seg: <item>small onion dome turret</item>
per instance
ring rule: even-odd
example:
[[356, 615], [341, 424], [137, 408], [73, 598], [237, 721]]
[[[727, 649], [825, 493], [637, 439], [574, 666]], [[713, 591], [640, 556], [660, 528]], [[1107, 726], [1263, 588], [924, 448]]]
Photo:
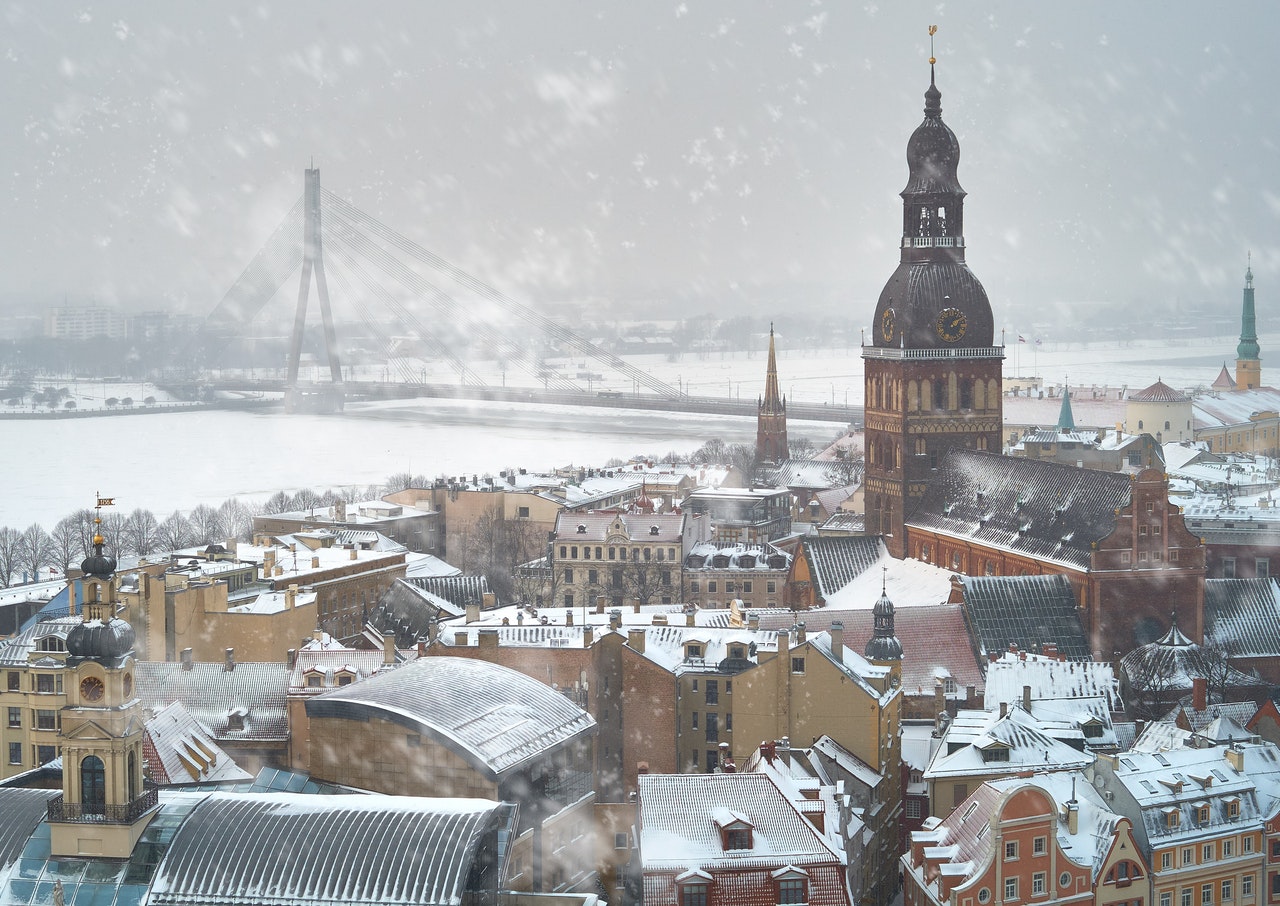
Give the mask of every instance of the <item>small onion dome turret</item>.
[[100, 535], [95, 535], [93, 540], [94, 552], [81, 562], [81, 570], [84, 576], [97, 578], [105, 580], [110, 579], [114, 574], [116, 566], [116, 560], [103, 554], [104, 538]]
[[135, 631], [127, 621], [114, 617], [106, 621], [98, 620], [87, 620], [73, 626], [67, 635], [66, 646], [70, 658], [93, 660], [105, 663], [115, 662], [134, 651]]
[[864, 650], [864, 657], [871, 661], [900, 661], [903, 657], [903, 648], [895, 633], [893, 603], [882, 589], [882, 594], [873, 609], [874, 631]]

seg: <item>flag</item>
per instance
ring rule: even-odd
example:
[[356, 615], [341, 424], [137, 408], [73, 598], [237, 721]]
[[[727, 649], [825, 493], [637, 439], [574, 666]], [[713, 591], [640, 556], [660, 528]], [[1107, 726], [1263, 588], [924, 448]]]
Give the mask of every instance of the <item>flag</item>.
[[1021, 343], [1025, 344], [1027, 342], [1024, 336], [1020, 335], [1018, 335], [1018, 342]]

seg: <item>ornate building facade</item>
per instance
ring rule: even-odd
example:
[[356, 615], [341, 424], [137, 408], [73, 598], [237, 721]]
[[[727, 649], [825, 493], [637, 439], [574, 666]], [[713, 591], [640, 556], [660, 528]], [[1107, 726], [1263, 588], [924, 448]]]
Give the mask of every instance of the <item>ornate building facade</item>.
[[862, 345], [865, 364], [866, 522], [868, 532], [883, 534], [893, 556], [905, 556], [905, 520], [924, 492], [930, 475], [948, 451], [958, 449], [1000, 451], [1002, 410], [1001, 388], [1003, 347], [995, 345], [993, 316], [985, 290], [965, 262], [963, 204], [965, 193], [958, 181], [959, 141], [941, 117], [941, 94], [936, 86], [931, 62], [931, 83], [925, 94], [925, 118], [907, 143], [909, 179], [903, 192], [903, 223], [900, 263], [882, 290], [874, 315], [871, 343]]

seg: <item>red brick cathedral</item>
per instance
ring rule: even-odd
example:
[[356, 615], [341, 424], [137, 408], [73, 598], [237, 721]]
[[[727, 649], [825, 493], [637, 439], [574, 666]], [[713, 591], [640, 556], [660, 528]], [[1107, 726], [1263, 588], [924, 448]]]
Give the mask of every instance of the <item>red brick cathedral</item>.
[[1001, 387], [1003, 346], [995, 346], [993, 316], [985, 290], [965, 263], [964, 192], [958, 181], [959, 143], [941, 116], [941, 94], [935, 85], [932, 62], [930, 84], [925, 94], [924, 119], [907, 144], [908, 182], [903, 192], [903, 223], [900, 263], [882, 290], [874, 315], [872, 344], [862, 346], [865, 363], [866, 530], [884, 535], [890, 551], [899, 558], [905, 555], [904, 521], [923, 494], [931, 472], [951, 449], [999, 451], [1002, 421]]

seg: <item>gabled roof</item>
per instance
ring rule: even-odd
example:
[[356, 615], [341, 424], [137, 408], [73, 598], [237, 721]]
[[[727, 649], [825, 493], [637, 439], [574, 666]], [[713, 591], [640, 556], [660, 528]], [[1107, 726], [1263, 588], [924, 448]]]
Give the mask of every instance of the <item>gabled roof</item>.
[[[286, 707], [289, 673], [284, 663], [237, 663], [233, 670], [227, 670], [223, 663], [196, 662], [187, 670], [178, 662], [159, 662], [139, 661], [135, 668], [137, 694], [144, 707], [156, 712], [175, 701], [180, 701], [193, 717], [223, 744], [254, 741], [279, 741], [287, 739], [289, 734]], [[229, 715], [234, 711], [243, 711], [243, 729], [230, 729]]]
[[29, 662], [29, 654], [36, 649], [39, 640], [48, 636], [56, 636], [65, 641], [67, 635], [72, 627], [82, 622], [80, 615], [59, 617], [34, 623], [10, 638], [0, 642], [0, 666], [26, 666]]
[[1039, 576], [958, 577], [964, 592], [964, 607], [972, 625], [981, 655], [1006, 651], [1011, 643], [1024, 651], [1037, 651], [1042, 643], [1054, 643], [1062, 655], [1068, 659], [1083, 660], [1090, 658], [1091, 651], [1080, 620], [1074, 592], [1068, 579], [1063, 574]]
[[416, 576], [406, 580], [414, 586], [447, 601], [455, 607], [464, 610], [468, 604], [483, 605], [484, 595], [490, 591], [487, 579], [484, 575], [452, 575], [450, 576]]
[[1027, 459], [974, 451], [952, 451], [943, 461], [935, 477], [927, 484], [927, 491], [907, 520], [910, 526], [1051, 562], [1088, 569], [1092, 543], [1111, 535], [1115, 528], [1115, 511], [1129, 504], [1132, 480], [1125, 474], [1078, 468], [1045, 460]]
[[1280, 586], [1274, 578], [1255, 579], [1206, 579], [1205, 584], [1206, 639], [1236, 657], [1280, 657]]
[[819, 593], [824, 599], [839, 591], [878, 562], [885, 552], [883, 541], [879, 536], [845, 537], [827, 537], [819, 536], [803, 540], [803, 551], [812, 571], [814, 581]]
[[175, 702], [162, 710], [146, 723], [146, 738], [144, 745], [150, 779], [160, 784], [215, 783], [229, 781], [249, 781], [253, 776], [237, 766], [180, 702]]
[[451, 749], [489, 780], [496, 780], [534, 760], [545, 758], [597, 730], [594, 718], [548, 686], [506, 667], [468, 658], [428, 657], [309, 699], [306, 703], [307, 716], [363, 721], [374, 717], [404, 725]]
[[[652, 871], [679, 873], [688, 869], [715, 870], [812, 866], [816, 863], [837, 866], [843, 862], [843, 854], [813, 828], [766, 773], [734, 773], [726, 774], [641, 775], [638, 779], [639, 850], [646, 879], [646, 903], [648, 899]], [[753, 824], [753, 847], [743, 850], [725, 850], [713, 813], [717, 808], [727, 808], [744, 816]], [[810, 890], [810, 903], [830, 901], [831, 891]]]
[[[927, 781], [937, 778], [1011, 773], [1022, 770], [1061, 770], [1087, 767], [1095, 758], [1055, 739], [1041, 728], [1035, 718], [1020, 708], [1010, 708], [1002, 718], [997, 711], [960, 710], [949, 726], [924, 776]], [[1008, 759], [995, 762], [984, 761], [981, 750], [995, 747], [1008, 748]]]

